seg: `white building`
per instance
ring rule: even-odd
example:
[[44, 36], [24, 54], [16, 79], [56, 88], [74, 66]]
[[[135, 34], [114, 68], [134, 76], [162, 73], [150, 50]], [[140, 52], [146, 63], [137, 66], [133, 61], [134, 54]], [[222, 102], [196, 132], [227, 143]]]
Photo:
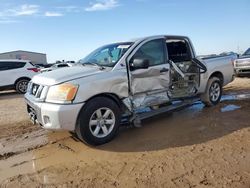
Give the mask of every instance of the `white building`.
[[2, 53], [0, 53], [0, 59], [16, 59], [25, 60], [29, 60], [32, 62], [30, 63], [37, 64], [47, 64], [47, 59], [46, 54], [42, 53], [33, 52], [18, 50], [19, 51], [14, 51]]

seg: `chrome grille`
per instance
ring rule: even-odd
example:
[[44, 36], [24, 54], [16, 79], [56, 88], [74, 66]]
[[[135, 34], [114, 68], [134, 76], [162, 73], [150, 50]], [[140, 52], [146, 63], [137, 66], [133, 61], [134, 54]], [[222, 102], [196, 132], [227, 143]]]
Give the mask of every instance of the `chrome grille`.
[[40, 98], [42, 92], [44, 88], [44, 86], [30, 82], [28, 88], [28, 93], [36, 97], [36, 98]]
[[38, 90], [40, 86], [37, 84], [32, 84], [31, 93], [31, 94], [35, 96], [38, 92]]
[[236, 61], [235, 64], [236, 67], [243, 67], [250, 66], [250, 61]]

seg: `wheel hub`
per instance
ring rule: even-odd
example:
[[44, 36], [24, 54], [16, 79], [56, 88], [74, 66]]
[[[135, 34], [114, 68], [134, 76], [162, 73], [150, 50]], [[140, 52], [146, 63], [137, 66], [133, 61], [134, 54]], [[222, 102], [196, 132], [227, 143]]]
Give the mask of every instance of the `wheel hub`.
[[105, 125], [105, 121], [106, 120], [102, 119], [100, 120], [99, 121], [99, 125], [101, 126]]
[[219, 84], [215, 82], [215, 83], [212, 84], [210, 90], [210, 97], [212, 101], [217, 101], [220, 96], [221, 88], [220, 90], [220, 85]]
[[100, 138], [102, 138], [108, 136], [112, 131], [115, 125], [115, 117], [114, 113], [111, 109], [104, 107], [96, 110], [92, 115], [89, 122], [89, 128], [93, 136]]

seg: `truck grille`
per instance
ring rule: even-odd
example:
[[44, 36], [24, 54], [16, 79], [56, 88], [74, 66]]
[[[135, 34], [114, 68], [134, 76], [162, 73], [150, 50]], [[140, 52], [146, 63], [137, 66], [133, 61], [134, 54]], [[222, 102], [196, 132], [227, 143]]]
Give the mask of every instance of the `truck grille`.
[[249, 66], [250, 68], [250, 61], [236, 61], [235, 66], [236, 67], [244, 67]]
[[28, 90], [27, 92], [31, 95], [35, 96], [36, 98], [40, 98], [41, 96], [41, 94], [44, 88], [44, 86], [30, 82], [28, 86]]

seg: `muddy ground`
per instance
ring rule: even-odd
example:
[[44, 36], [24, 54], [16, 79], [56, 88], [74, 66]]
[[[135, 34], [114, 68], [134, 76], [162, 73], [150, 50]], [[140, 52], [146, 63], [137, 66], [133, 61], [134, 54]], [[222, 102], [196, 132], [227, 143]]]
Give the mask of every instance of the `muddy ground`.
[[37, 126], [32, 125], [28, 120], [24, 103], [23, 96], [12, 92], [0, 92], [0, 187], [131, 187], [215, 187], [250, 188], [250, 99], [244, 95], [250, 93], [250, 78], [237, 78], [233, 83], [225, 87], [225, 95], [222, 102], [215, 107], [206, 108], [200, 103], [177, 112], [167, 114], [145, 121], [142, 128], [122, 128], [115, 140], [105, 145], [97, 147], [90, 147], [80, 142], [68, 132], [53, 132], [44, 130]]

